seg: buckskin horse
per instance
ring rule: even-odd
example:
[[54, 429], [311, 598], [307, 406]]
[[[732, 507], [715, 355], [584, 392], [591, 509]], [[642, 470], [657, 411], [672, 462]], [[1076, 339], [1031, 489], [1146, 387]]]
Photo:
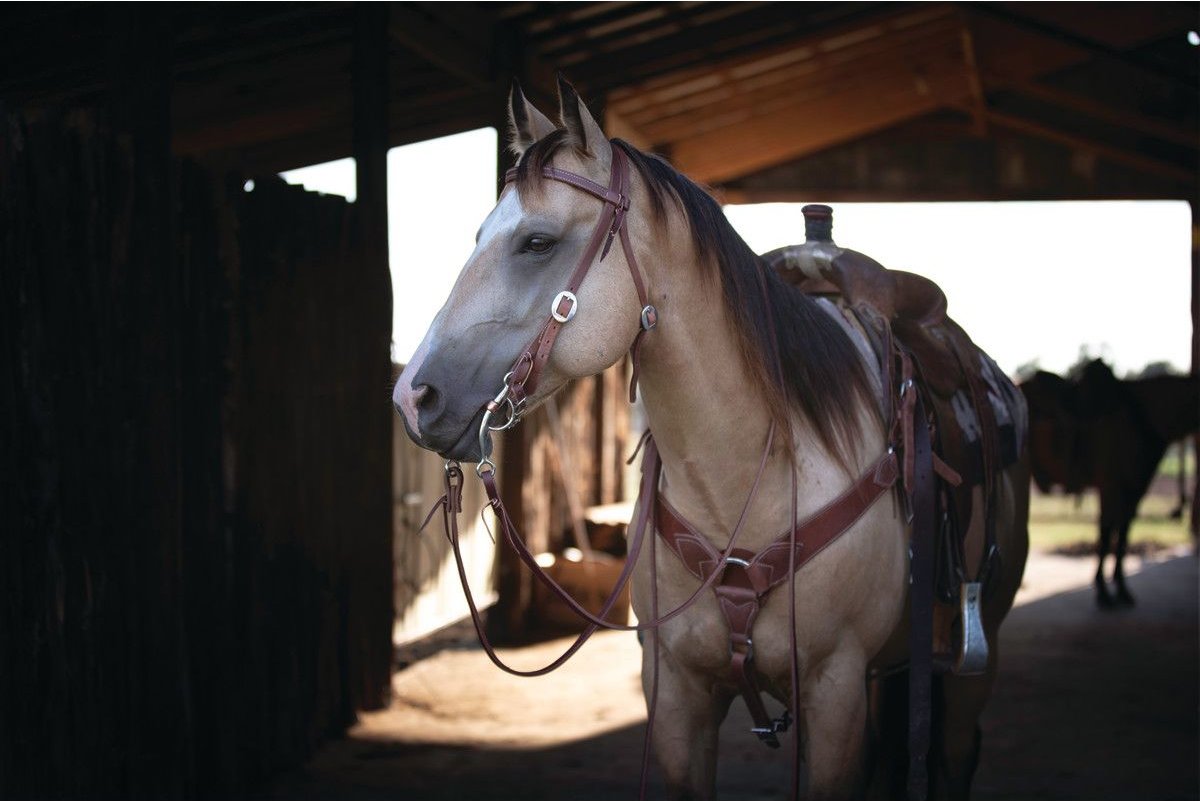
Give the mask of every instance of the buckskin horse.
[[[634, 608], [646, 637], [642, 673], [648, 709], [647, 753], [653, 749], [672, 798], [713, 798], [718, 728], [735, 697], [746, 700], [760, 740], [778, 748], [780, 733], [796, 723], [792, 795], [826, 799], [866, 793], [966, 797], [979, 753], [979, 721], [997, 668], [996, 634], [1020, 583], [1027, 547], [1028, 470], [1022, 451], [1026, 411], [1019, 393], [947, 317], [941, 290], [820, 239], [811, 248], [759, 257], [737, 236], [714, 199], [666, 163], [605, 135], [571, 86], [560, 80], [560, 124], [555, 125], [514, 87], [510, 104], [512, 148], [518, 160], [453, 289], [395, 387], [394, 402], [413, 441], [447, 458], [446, 494], [439, 502], [448, 536], [456, 541], [463, 460], [476, 461], [505, 542], [537, 570], [498, 497], [489, 432], [509, 427], [570, 380], [598, 373], [630, 355], [631, 395], [640, 388], [652, 435], [643, 439], [642, 480], [622, 582], [632, 578]], [[592, 624], [566, 653], [535, 676], [564, 662], [604, 620], [611, 602], [597, 616], [573, 605]], [[816, 283], [806, 295], [782, 277]], [[771, 717], [763, 693], [786, 707]], [[477, 628], [480, 615], [463, 580]], [[502, 665], [480, 630], [487, 654]]]
[[[1094, 360], [1086, 364], [1075, 381], [1041, 370], [1021, 385], [1030, 414], [1030, 448], [1034, 481], [1042, 492], [1049, 493], [1057, 485], [1069, 494], [1079, 494], [1089, 487], [1098, 490], [1100, 506], [1097, 547], [1098, 565], [1094, 580], [1097, 604], [1103, 609], [1136, 603], [1126, 584], [1123, 566], [1131, 524], [1169, 445], [1200, 428], [1200, 382], [1196, 375], [1182, 376], [1164, 375], [1129, 381], [1118, 380], [1105, 362]], [[1113, 555], [1113, 579], [1115, 594], [1108, 589], [1104, 566], [1110, 551]]]

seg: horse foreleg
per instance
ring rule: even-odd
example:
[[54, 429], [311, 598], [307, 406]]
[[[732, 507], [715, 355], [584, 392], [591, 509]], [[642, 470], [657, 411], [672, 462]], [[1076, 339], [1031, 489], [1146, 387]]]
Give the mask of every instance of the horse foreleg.
[[978, 676], [945, 676], [941, 681], [943, 708], [940, 736], [940, 759], [937, 767], [938, 775], [933, 784], [936, 797], [967, 800], [978, 763], [981, 745], [980, 717], [991, 694], [997, 663], [997, 646], [993, 635], [988, 669], [985, 674]]
[[864, 749], [867, 730], [868, 697], [865, 681], [865, 662], [860, 655], [842, 654], [829, 658], [806, 688], [802, 696], [805, 720], [805, 763], [808, 769], [809, 799], [841, 799], [861, 796], [864, 791]]
[[[658, 686], [656, 709], [649, 711], [654, 716], [652, 746], [663, 774], [669, 798], [675, 801], [707, 801], [714, 798], [719, 726], [728, 711], [733, 696], [713, 686], [710, 680], [675, 663], [664, 648], [659, 659]], [[649, 705], [653, 690], [654, 659], [653, 634], [643, 650], [643, 687]]]
[[1098, 564], [1094, 580], [1097, 604], [1103, 607], [1111, 607], [1114, 603], [1107, 587], [1104, 571], [1105, 560], [1109, 552], [1114, 528], [1113, 520], [1112, 503], [1106, 501], [1102, 494], [1101, 499], [1101, 509], [1097, 550]]
[[1116, 587], [1116, 599], [1118, 603], [1131, 606], [1135, 605], [1135, 601], [1128, 589], [1126, 584], [1123, 566], [1123, 561], [1127, 550], [1129, 533], [1132, 520], [1127, 520], [1120, 525], [1115, 533], [1116, 539], [1114, 554], [1115, 565], [1114, 570], [1114, 580]]

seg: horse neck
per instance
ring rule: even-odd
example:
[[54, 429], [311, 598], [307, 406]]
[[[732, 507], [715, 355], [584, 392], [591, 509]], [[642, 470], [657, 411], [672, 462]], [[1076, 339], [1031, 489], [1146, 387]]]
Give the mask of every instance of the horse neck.
[[[641, 363], [640, 391], [663, 464], [662, 492], [685, 518], [691, 521], [718, 546], [725, 544], [750, 494], [766, 446], [771, 419], [766, 401], [742, 358], [732, 320], [724, 305], [719, 276], [704, 274], [708, 266], [685, 260], [671, 262], [665, 280], [656, 280], [654, 303], [659, 305], [660, 323], [646, 338]], [[774, 538], [790, 513], [792, 466], [786, 432], [776, 431], [774, 445], [746, 521], [746, 535], [738, 540], [748, 547], [759, 546]], [[690, 253], [690, 246], [664, 249], [666, 253]], [[807, 464], [821, 463], [806, 453]], [[815, 478], [806, 469], [805, 479]]]

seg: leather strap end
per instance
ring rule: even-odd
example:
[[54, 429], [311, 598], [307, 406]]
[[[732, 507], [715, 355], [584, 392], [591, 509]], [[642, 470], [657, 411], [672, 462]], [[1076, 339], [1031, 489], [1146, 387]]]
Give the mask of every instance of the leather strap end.
[[897, 457], [894, 452], [889, 454], [889, 458], [882, 460], [879, 464], [875, 472], [873, 479], [876, 485], [880, 487], [890, 487], [894, 485], [899, 476], [899, 469]]
[[933, 469], [936, 474], [953, 487], [957, 487], [961, 485], [963, 479], [960, 474], [943, 461], [935, 452], [932, 456]]
[[417, 529], [418, 534], [422, 533], [431, 521], [434, 515], [438, 510], [447, 508], [448, 500], [446, 495], [442, 495], [430, 509], [421, 525]]

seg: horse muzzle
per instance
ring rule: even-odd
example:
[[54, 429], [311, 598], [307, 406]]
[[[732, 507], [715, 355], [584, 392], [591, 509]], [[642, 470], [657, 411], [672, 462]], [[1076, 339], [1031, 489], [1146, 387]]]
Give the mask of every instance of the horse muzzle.
[[420, 447], [436, 452], [444, 458], [459, 461], [479, 461], [482, 457], [478, 434], [489, 398], [476, 399], [468, 398], [464, 404], [456, 404], [443, 386], [420, 375], [410, 375], [407, 367], [398, 380], [393, 392], [393, 403], [403, 422], [409, 438]]

